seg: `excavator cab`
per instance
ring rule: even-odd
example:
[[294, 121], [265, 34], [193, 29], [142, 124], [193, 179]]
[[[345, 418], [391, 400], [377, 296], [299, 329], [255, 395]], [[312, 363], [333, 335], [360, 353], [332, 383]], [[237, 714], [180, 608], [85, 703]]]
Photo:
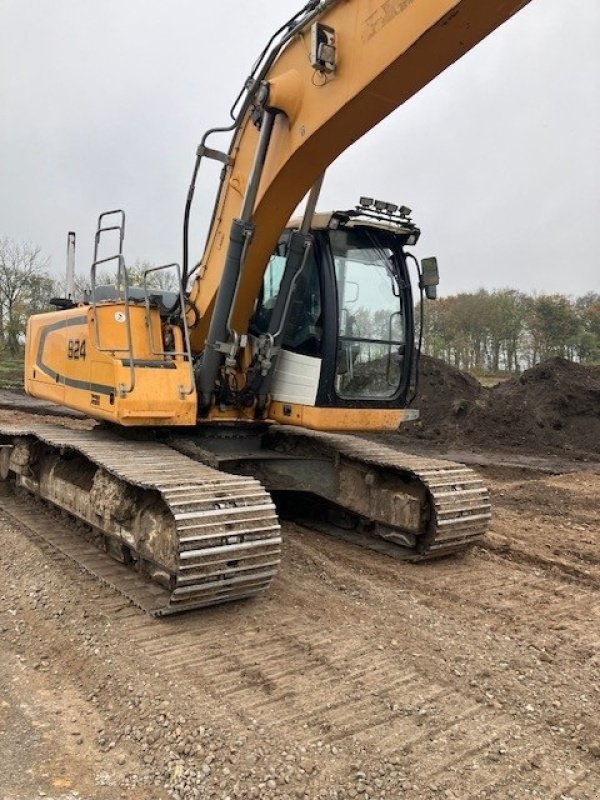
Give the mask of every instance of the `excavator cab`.
[[298, 406], [317, 409], [401, 409], [405, 406], [411, 380], [414, 345], [413, 300], [405, 247], [418, 241], [419, 231], [410, 219], [389, 214], [376, 217], [360, 211], [315, 214], [311, 230], [313, 244], [287, 298], [281, 298], [294, 223], [282, 235], [266, 270], [250, 330], [255, 337], [274, 332], [271, 321], [278, 304], [288, 304], [270, 391], [275, 410], [282, 404], [290, 418]]

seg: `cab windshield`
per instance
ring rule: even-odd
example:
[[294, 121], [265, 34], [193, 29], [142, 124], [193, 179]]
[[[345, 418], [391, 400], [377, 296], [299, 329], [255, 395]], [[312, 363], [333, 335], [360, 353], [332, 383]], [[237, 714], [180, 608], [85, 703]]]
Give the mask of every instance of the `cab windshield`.
[[350, 399], [390, 398], [397, 392], [401, 382], [406, 340], [405, 318], [399, 268], [389, 238], [370, 228], [359, 227], [330, 231], [330, 244], [334, 263], [338, 303], [338, 341], [335, 386], [338, 397]]

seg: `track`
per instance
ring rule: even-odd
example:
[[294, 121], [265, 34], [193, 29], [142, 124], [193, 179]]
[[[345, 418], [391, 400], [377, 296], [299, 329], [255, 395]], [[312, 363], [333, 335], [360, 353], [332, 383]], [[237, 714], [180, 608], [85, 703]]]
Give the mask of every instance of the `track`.
[[88, 570], [116, 588], [151, 615], [158, 616], [245, 598], [264, 591], [271, 584], [280, 559], [280, 529], [272, 500], [256, 480], [229, 475], [193, 461], [163, 445], [145, 441], [128, 441], [103, 430], [75, 431], [52, 425], [1, 426], [0, 439], [9, 445], [4, 455], [4, 469], [21, 486], [87, 524], [106, 550], [134, 569], [102, 567], [93, 545], [72, 535], [51, 536], [41, 529], [41, 535]]
[[[366, 494], [372, 516], [376, 519], [379, 504], [385, 507], [389, 514], [393, 518], [395, 502], [403, 503], [413, 488], [420, 496], [420, 522], [414, 536], [397, 535], [390, 524], [388, 531], [378, 529], [375, 536], [336, 530], [336, 534], [363, 546], [415, 561], [428, 560], [467, 550], [484, 536], [491, 518], [491, 506], [489, 493], [480, 476], [465, 465], [456, 462], [412, 455], [389, 446], [356, 435], [342, 435], [291, 427], [275, 427], [269, 435], [275, 440], [275, 447], [292, 448], [298, 443], [309, 451], [319, 450], [336, 462], [342, 486], [342, 505], [351, 509], [361, 495]], [[352, 472], [358, 470], [367, 470], [366, 479], [360, 482]], [[388, 543], [400, 543], [400, 547], [392, 548]], [[350, 486], [343, 491], [344, 480]]]
[[[0, 444], [4, 443], [0, 473], [88, 526], [87, 536], [50, 536], [40, 528], [40, 535], [91, 573], [118, 590], [154, 617], [249, 597], [265, 590], [273, 580], [280, 558], [281, 535], [272, 499], [255, 478], [229, 474], [154, 441], [123, 438], [106, 430], [69, 430], [52, 424], [0, 427]], [[491, 517], [489, 495], [480, 478], [465, 466], [451, 462], [411, 456], [358, 437], [276, 427], [270, 437], [275, 447], [317, 449], [334, 465], [338, 493], [332, 498], [344, 509], [363, 513], [369, 529], [350, 530], [325, 524], [320, 528], [360, 545], [412, 560], [432, 559], [466, 549], [482, 538]], [[132, 569], [102, 563], [94, 544]]]

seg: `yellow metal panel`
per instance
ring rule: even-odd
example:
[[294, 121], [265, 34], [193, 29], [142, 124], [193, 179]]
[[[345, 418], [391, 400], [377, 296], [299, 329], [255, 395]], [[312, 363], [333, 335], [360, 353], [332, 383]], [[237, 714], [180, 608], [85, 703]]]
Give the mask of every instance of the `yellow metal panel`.
[[[25, 389], [31, 395], [61, 403], [94, 417], [126, 425], [194, 425], [196, 421], [197, 401], [195, 388], [191, 385], [190, 366], [182, 357], [167, 360], [159, 355], [160, 333], [160, 319], [157, 311], [152, 311], [151, 325], [154, 332], [154, 350], [149, 339], [144, 307], [131, 306], [130, 313], [134, 362], [134, 391], [122, 391], [120, 387], [130, 387], [131, 373], [124, 305], [120, 302], [97, 305], [97, 318], [100, 324], [98, 336], [93, 307], [87, 306], [35, 316], [29, 320], [25, 369]], [[97, 342], [103, 349], [114, 348], [104, 353], [96, 347]]]
[[281, 424], [296, 425], [315, 430], [346, 431], [372, 431], [396, 430], [406, 417], [406, 412], [402, 409], [376, 409], [324, 408], [294, 404], [288, 404], [273, 402], [269, 408], [269, 419]]

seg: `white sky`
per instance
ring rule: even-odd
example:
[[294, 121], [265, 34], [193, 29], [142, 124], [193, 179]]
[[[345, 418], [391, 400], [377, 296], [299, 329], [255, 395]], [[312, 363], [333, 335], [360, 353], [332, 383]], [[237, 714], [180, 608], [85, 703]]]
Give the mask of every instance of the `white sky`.
[[[0, 0], [0, 234], [40, 243], [57, 273], [64, 270], [66, 234], [71, 228], [78, 233], [78, 271], [88, 271], [96, 219], [100, 211], [121, 206], [127, 213], [126, 257], [130, 263], [138, 258], [160, 263], [181, 260], [181, 220], [195, 149], [205, 128], [223, 122], [253, 60], [272, 31], [302, 5], [302, 0], [219, 0], [218, 4], [191, 0]], [[351, 148], [329, 169], [320, 206], [327, 209], [352, 207], [361, 194], [409, 205], [424, 233], [416, 254], [439, 256], [443, 294], [509, 285], [526, 291], [578, 293], [599, 289], [600, 207], [600, 4], [597, 0], [532, 0], [531, 4]], [[208, 169], [200, 175], [192, 229], [192, 258], [199, 256], [214, 192], [216, 171]]]

